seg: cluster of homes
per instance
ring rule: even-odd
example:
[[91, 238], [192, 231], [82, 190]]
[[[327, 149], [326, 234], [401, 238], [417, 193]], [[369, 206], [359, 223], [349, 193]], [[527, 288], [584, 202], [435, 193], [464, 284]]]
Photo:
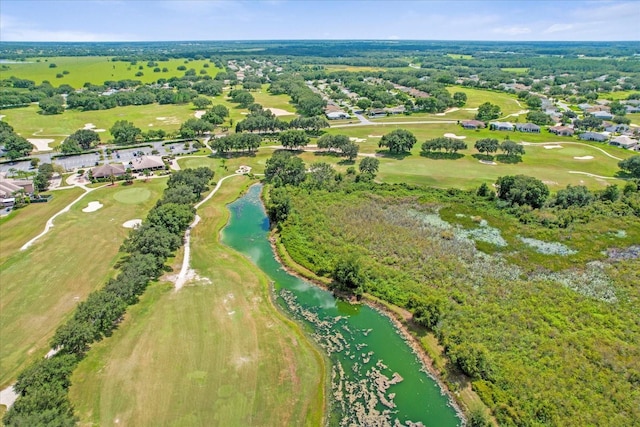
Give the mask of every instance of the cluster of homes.
[[133, 173], [138, 173], [146, 171], [161, 170], [167, 168], [161, 156], [155, 155], [144, 155], [135, 158], [129, 162], [125, 163], [118, 163], [101, 165], [91, 169], [91, 176], [95, 179], [105, 179], [112, 176], [117, 178], [123, 176], [128, 170]]
[[[624, 124], [616, 124], [603, 122], [604, 128], [604, 132], [595, 132], [589, 131], [581, 133], [578, 136], [581, 140], [603, 142], [607, 142], [611, 145], [633, 150], [640, 151], [640, 144], [631, 127]], [[532, 123], [516, 123], [493, 121], [488, 124], [490, 130], [505, 131], [516, 131], [528, 133], [541, 133], [541, 127]], [[575, 135], [575, 130], [572, 126], [566, 125], [557, 125], [548, 127], [548, 131], [559, 136], [571, 137]], [[486, 124], [484, 122], [476, 120], [466, 120], [461, 122], [462, 127], [469, 130], [475, 130], [485, 128]], [[620, 134], [615, 137], [614, 134]]]
[[6, 177], [6, 173], [0, 172], [0, 206], [5, 207], [12, 207], [15, 203], [15, 193], [23, 192], [26, 195], [31, 195], [34, 191], [34, 186], [32, 180], [22, 179], [11, 179]]

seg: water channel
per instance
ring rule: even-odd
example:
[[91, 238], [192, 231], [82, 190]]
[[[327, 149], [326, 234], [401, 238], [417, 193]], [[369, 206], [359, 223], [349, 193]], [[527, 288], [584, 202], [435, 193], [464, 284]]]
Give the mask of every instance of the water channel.
[[420, 425], [438, 427], [460, 426], [462, 422], [450, 401], [433, 378], [428, 374], [420, 361], [389, 318], [366, 305], [354, 305], [335, 299], [331, 293], [286, 272], [275, 258], [268, 239], [269, 222], [260, 198], [261, 185], [253, 185], [247, 193], [229, 206], [231, 217], [229, 223], [223, 230], [223, 242], [244, 254], [271, 278], [274, 283], [277, 304], [289, 315], [303, 324], [309, 333], [324, 350], [331, 360], [331, 390], [327, 390], [330, 406], [329, 425], [360, 425], [377, 426]]

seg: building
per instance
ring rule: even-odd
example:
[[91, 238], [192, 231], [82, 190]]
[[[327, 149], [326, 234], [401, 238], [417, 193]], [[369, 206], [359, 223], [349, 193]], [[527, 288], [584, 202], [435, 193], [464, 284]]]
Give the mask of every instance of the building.
[[372, 118], [377, 117], [383, 117], [387, 116], [387, 112], [384, 109], [380, 108], [372, 108], [374, 109], [370, 109], [368, 116]]
[[628, 149], [633, 149], [638, 146], [638, 141], [627, 136], [618, 136], [610, 141], [610, 145]]
[[629, 126], [625, 124], [609, 124], [609, 125], [605, 127], [605, 131], [613, 133], [624, 133], [630, 131], [630, 126]]
[[7, 179], [4, 175], [0, 175], [0, 199], [10, 198], [15, 194], [22, 191], [27, 194], [32, 194], [34, 190], [33, 182], [31, 180], [19, 179]]
[[107, 178], [113, 175], [115, 177], [123, 176], [126, 171], [124, 165], [120, 164], [107, 164], [98, 166], [91, 169], [91, 176], [96, 179]]
[[476, 120], [466, 120], [461, 122], [461, 124], [464, 129], [475, 130], [483, 128], [487, 127], [486, 126], [484, 122]]
[[600, 119], [607, 120], [613, 119], [614, 115], [609, 112], [605, 111], [596, 111], [592, 113], [593, 116]]
[[549, 127], [549, 132], [561, 136], [573, 136], [575, 132], [573, 128], [567, 126], [557, 125], [558, 126]]
[[580, 133], [579, 137], [581, 140], [590, 141], [603, 142], [607, 140], [607, 136], [604, 135], [600, 133], [594, 132], [585, 132], [581, 134]]
[[325, 113], [326, 117], [331, 120], [342, 119], [346, 119], [350, 118], [350, 115], [343, 111], [331, 111], [333, 112], [329, 112]]
[[508, 122], [490, 122], [488, 127], [492, 130], [505, 131], [512, 131], [514, 130], [514, 126], [512, 123]]
[[521, 132], [534, 133], [540, 133], [541, 128], [537, 125], [532, 123], [525, 123], [523, 124], [516, 124], [516, 129]]
[[137, 172], [145, 170], [154, 170], [163, 169], [166, 167], [164, 162], [161, 156], [151, 155], [142, 156], [132, 159], [129, 163], [125, 163], [124, 166], [128, 168], [133, 172]]

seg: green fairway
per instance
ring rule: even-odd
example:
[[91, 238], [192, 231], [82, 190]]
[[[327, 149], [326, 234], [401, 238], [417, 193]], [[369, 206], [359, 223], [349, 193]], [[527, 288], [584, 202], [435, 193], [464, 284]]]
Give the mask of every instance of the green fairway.
[[256, 103], [261, 104], [265, 108], [275, 108], [284, 110], [293, 114], [297, 113], [295, 107], [292, 105], [290, 96], [286, 94], [273, 95], [268, 92], [267, 91], [270, 85], [265, 83], [260, 91], [252, 92], [251, 93], [254, 98]]
[[[166, 179], [154, 179], [147, 182], [138, 182], [127, 188], [148, 191], [151, 196], [142, 204], [122, 204], [113, 197], [124, 188], [120, 185], [98, 189], [84, 197], [67, 212], [57, 218], [51, 231], [24, 251], [15, 251], [4, 260], [1, 267], [2, 283], [0, 290], [0, 334], [2, 341], [0, 348], [0, 387], [4, 387], [16, 378], [19, 371], [35, 358], [43, 356], [49, 349], [48, 342], [56, 328], [72, 311], [79, 301], [83, 301], [89, 292], [103, 285], [106, 279], [113, 274], [113, 266], [119, 257], [118, 249], [130, 231], [121, 225], [127, 220], [144, 217], [160, 195], [166, 183]], [[95, 212], [87, 213], [81, 211], [92, 201], [99, 201], [104, 206]], [[2, 227], [11, 227], [12, 221], [21, 219], [17, 216], [3, 223]]]
[[505, 72], [509, 72], [519, 74], [523, 74], [528, 72], [529, 70], [529, 68], [523, 67], [508, 67], [506, 68], [501, 68], [501, 70]]
[[445, 55], [453, 59], [472, 59], [473, 57], [472, 55], [466, 54], [449, 54], [451, 53]]
[[638, 94], [638, 90], [629, 90], [627, 91], [623, 91], [605, 92], [599, 95], [599, 97], [603, 99], [614, 100], [624, 100], [628, 98], [628, 96], [634, 93]]
[[319, 352], [310, 345], [298, 326], [287, 320], [270, 304], [266, 277], [244, 257], [219, 243], [217, 235], [229, 216], [226, 204], [234, 200], [249, 182], [247, 178], [236, 177], [226, 181], [214, 198], [198, 211], [202, 220], [192, 233], [192, 264], [200, 278], [175, 293], [169, 284], [153, 284], [137, 305], [131, 308], [124, 321], [111, 337], [95, 345], [73, 374], [70, 395], [82, 424], [103, 425], [115, 423], [122, 425], [258, 425], [262, 426], [321, 425], [323, 417], [324, 362]]
[[102, 143], [106, 142], [112, 138], [109, 130], [117, 120], [126, 120], [132, 122], [144, 131], [160, 128], [166, 131], [174, 131], [180, 128], [181, 123], [194, 116], [195, 111], [190, 103], [177, 105], [164, 105], [154, 104], [143, 106], [127, 106], [106, 110], [86, 111], [68, 110], [59, 115], [42, 115], [38, 113], [38, 108], [35, 104], [24, 108], [3, 110], [4, 120], [14, 127], [15, 131], [25, 138], [46, 138], [55, 140], [52, 146], [61, 143], [64, 138], [89, 123], [93, 124], [98, 129], [104, 129], [106, 132], [99, 132]]
[[456, 92], [464, 92], [467, 96], [467, 101], [464, 108], [476, 108], [480, 105], [486, 102], [489, 102], [500, 107], [501, 109], [502, 116], [515, 113], [526, 108], [526, 106], [520, 105], [516, 97], [513, 95], [502, 92], [470, 88], [462, 86], [448, 86], [447, 90], [452, 94]]
[[[185, 59], [172, 59], [165, 61], [158, 61], [156, 65], [149, 67], [146, 61], [138, 61], [135, 66], [128, 62], [113, 61], [108, 57], [90, 56], [92, 57], [71, 57], [29, 58], [23, 63], [4, 64], [10, 68], [0, 70], [0, 79], [5, 79], [14, 76], [24, 79], [32, 80], [39, 84], [46, 80], [54, 86], [68, 84], [75, 88], [80, 88], [87, 82], [97, 85], [100, 85], [109, 80], [115, 81], [127, 79], [138, 80], [144, 83], [152, 83], [161, 78], [168, 79], [172, 77], [179, 77], [184, 75], [185, 71], [176, 70], [180, 66], [185, 66], [187, 70], [193, 68], [198, 74], [201, 70], [205, 70], [209, 76], [214, 77], [220, 70], [207, 60], [197, 60], [189, 61]], [[166, 72], [153, 72], [155, 67], [167, 68]], [[55, 76], [61, 74], [65, 71], [69, 71], [60, 78]], [[135, 76], [139, 72], [143, 72], [143, 76]], [[204, 68], [204, 64], [208, 64], [209, 68]], [[49, 66], [55, 64], [54, 69]]]
[[31, 204], [21, 209], [15, 210], [5, 217], [0, 218], [0, 265], [2, 265], [7, 258], [15, 253], [25, 243], [37, 235], [42, 232], [48, 219], [82, 194], [82, 190], [78, 188], [49, 192], [53, 195], [53, 199], [46, 203]]
[[117, 191], [112, 197], [117, 201], [127, 204], [137, 204], [142, 203], [149, 199], [152, 195], [151, 191], [146, 188], [138, 187]]

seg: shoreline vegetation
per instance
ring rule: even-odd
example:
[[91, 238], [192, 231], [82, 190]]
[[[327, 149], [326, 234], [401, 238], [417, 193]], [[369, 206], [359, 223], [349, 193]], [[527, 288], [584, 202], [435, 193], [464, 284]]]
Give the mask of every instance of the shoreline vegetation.
[[281, 240], [277, 231], [273, 229], [270, 233], [269, 240], [275, 256], [277, 260], [289, 274], [310, 282], [321, 289], [331, 292], [338, 298], [342, 298], [351, 304], [366, 304], [387, 317], [404, 340], [410, 347], [423, 366], [424, 371], [437, 382], [442, 394], [448, 397], [451, 405], [464, 423], [468, 420], [471, 406], [481, 404], [488, 415], [488, 409], [482, 404], [480, 399], [470, 387], [470, 380], [460, 373], [455, 374], [464, 377], [469, 385], [465, 395], [472, 397], [468, 399], [461, 394], [453, 392], [444, 377], [454, 372], [447, 372], [436, 369], [434, 362], [428, 351], [441, 351], [436, 348], [427, 349], [414, 333], [418, 331], [428, 333], [427, 329], [412, 322], [412, 316], [410, 312], [376, 297], [365, 293], [360, 300], [348, 295], [329, 288], [330, 280], [319, 276], [297, 263], [290, 256]]

